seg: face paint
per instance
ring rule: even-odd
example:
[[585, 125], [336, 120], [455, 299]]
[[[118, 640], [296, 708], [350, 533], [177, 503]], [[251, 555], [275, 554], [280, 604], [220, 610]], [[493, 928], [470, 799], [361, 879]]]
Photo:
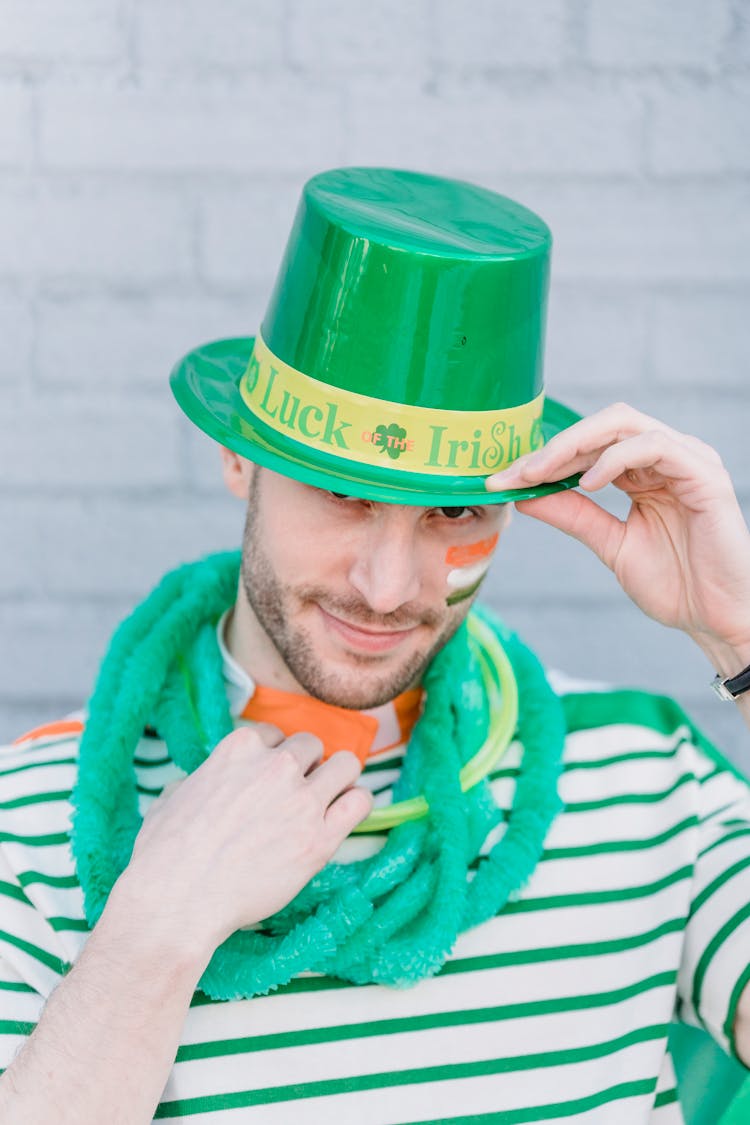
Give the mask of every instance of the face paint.
[[473, 596], [480, 586], [483, 580], [484, 575], [471, 586], [457, 591], [446, 598], [446, 605], [452, 606]]
[[496, 547], [499, 537], [499, 531], [490, 537], [471, 544], [455, 545], [449, 548], [446, 554], [445, 561], [450, 565], [456, 567], [463, 567], [489, 557]]
[[453, 567], [447, 575], [447, 583], [449, 591], [446, 604], [452, 605], [473, 595], [481, 583], [489, 567], [492, 555], [498, 541], [499, 532], [490, 537], [472, 544], [452, 546], [447, 552], [445, 560], [448, 565]]

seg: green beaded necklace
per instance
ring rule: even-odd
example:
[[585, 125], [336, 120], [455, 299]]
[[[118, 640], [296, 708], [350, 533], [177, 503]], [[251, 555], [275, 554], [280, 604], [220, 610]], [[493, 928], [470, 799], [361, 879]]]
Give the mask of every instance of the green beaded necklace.
[[[561, 806], [557, 791], [565, 729], [562, 707], [531, 650], [485, 611], [473, 610], [468, 621], [432, 662], [425, 676], [426, 708], [412, 735], [393, 794], [395, 803], [425, 802], [416, 816], [392, 827], [384, 847], [374, 856], [354, 863], [328, 863], [285, 908], [263, 922], [263, 930], [237, 930], [216, 950], [198, 985], [215, 1000], [246, 998], [271, 991], [307, 970], [356, 982], [406, 987], [441, 970], [460, 932], [492, 918], [529, 879], [540, 857], [546, 832]], [[216, 621], [236, 596], [240, 554], [233, 552], [214, 555], [172, 571], [116, 630], [101, 666], [80, 744], [78, 777], [73, 791], [71, 841], [89, 924], [96, 924], [116, 880], [128, 864], [140, 822], [133, 755], [146, 725], [154, 726], [166, 743], [172, 760], [187, 773], [194, 771], [232, 727], [215, 630]], [[482, 770], [490, 768], [504, 742], [497, 729], [498, 700], [487, 684], [511, 691], [506, 657], [518, 690], [519, 734], [524, 750], [506, 833], [487, 855], [477, 858], [488, 833], [503, 820]]]

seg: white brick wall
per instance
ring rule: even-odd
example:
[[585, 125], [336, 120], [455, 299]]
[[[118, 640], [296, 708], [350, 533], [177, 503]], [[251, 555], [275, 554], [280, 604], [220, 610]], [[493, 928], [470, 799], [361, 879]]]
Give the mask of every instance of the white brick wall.
[[[218, 501], [216, 497], [171, 496], [167, 504], [160, 493], [138, 494], [134, 488], [124, 494], [60, 496], [52, 503], [39, 496], [0, 502], [0, 517], [5, 521], [25, 520], [34, 533], [27, 540], [17, 539], [0, 559], [0, 579], [15, 598], [33, 599], [42, 591], [53, 599], [137, 599], [143, 590], [155, 584], [176, 558], [191, 558], [200, 544], [205, 552], [233, 548], [241, 537], [244, 515], [241, 503], [232, 500]], [[134, 550], [134, 544], [148, 545], [148, 550]]]
[[30, 366], [33, 328], [30, 305], [22, 298], [10, 293], [4, 295], [0, 289], [0, 385], [3, 389], [3, 393], [12, 393], [18, 390], [19, 386]]
[[31, 403], [28, 399], [3, 408], [0, 430], [0, 476], [5, 490], [38, 491], [68, 489], [85, 493], [106, 490], [146, 489], [175, 487], [179, 484], [178, 421], [166, 390], [160, 393], [158, 402], [134, 402], [127, 397], [93, 396], [84, 388], [75, 393], [57, 396], [41, 395]]
[[[746, 455], [750, 405], [750, 3], [746, 0], [495, 0], [349, 3], [338, 0], [68, 0], [0, 0], [0, 739], [75, 706], [87, 695], [104, 641], [118, 618], [171, 564], [239, 541], [243, 512], [220, 490], [216, 449], [178, 415], [165, 382], [172, 363], [189, 347], [212, 337], [252, 333], [261, 319], [304, 178], [322, 168], [345, 162], [407, 166], [470, 178], [524, 201], [550, 221], [556, 240], [547, 356], [550, 393], [588, 411], [620, 397], [716, 444], [750, 504], [750, 461]], [[548, 660], [580, 674], [648, 684], [676, 692], [747, 767], [747, 737], [733, 712], [713, 704], [705, 686], [711, 672], [684, 639], [643, 619], [624, 599], [611, 576], [580, 546], [517, 516], [487, 594]]]
[[304, 174], [313, 165], [335, 163], [341, 159], [341, 137], [336, 127], [339, 100], [335, 92], [317, 89], [299, 76], [249, 77], [231, 88], [213, 88], [211, 83], [184, 82], [168, 87], [153, 79], [146, 88], [99, 92], [96, 84], [44, 91], [41, 98], [39, 149], [41, 163], [49, 170], [70, 169], [101, 170], [113, 173], [128, 172], [223, 175], [238, 173], [252, 174], [264, 170], [277, 174], [285, 172]]
[[93, 294], [42, 298], [38, 307], [36, 369], [39, 383], [50, 393], [84, 387], [99, 394], [115, 391], [122, 394], [154, 390], [164, 399], [165, 377], [177, 358], [197, 342], [233, 335], [247, 316], [247, 301], [185, 292], [177, 296], [114, 294]]
[[730, 34], [724, 57], [729, 68], [742, 70], [750, 64], [750, 9], [747, 4], [746, 0], [732, 0], [731, 7], [731, 27]]
[[729, 6], [717, 0], [641, 0], [631, 0], [626, 4], [617, 4], [609, 0], [591, 0], [589, 15], [590, 22], [588, 40], [591, 61], [596, 67], [632, 70], [645, 67], [663, 71], [669, 68], [691, 68], [713, 71], [716, 67], [730, 27]]
[[[742, 406], [747, 406], [750, 381], [750, 332], [748, 328], [748, 292], [719, 291], [661, 294], [655, 297], [652, 306], [653, 327], [651, 341], [650, 362], [654, 376], [678, 389], [688, 385], [709, 394], [709, 387], [720, 393], [738, 394]], [[747, 420], [747, 415], [740, 411], [740, 421]]]
[[396, 73], [407, 71], [411, 74], [424, 74], [429, 66], [429, 53], [425, 49], [433, 36], [430, 6], [425, 3], [405, 3], [401, 0], [371, 0], [367, 3], [357, 4], [347, 0], [290, 0], [290, 17], [288, 31], [287, 58], [290, 65], [303, 73], [317, 76], [324, 72], [337, 75], [356, 74], [364, 71], [380, 73], [388, 80]]
[[496, 181], [507, 175], [538, 174], [548, 176], [624, 174], [637, 167], [641, 154], [644, 113], [642, 99], [636, 94], [602, 92], [596, 99], [578, 82], [551, 86], [541, 84], [507, 92], [486, 78], [445, 78], [438, 93], [416, 91], [413, 79], [400, 80], [385, 86], [373, 77], [353, 82], [347, 109], [349, 124], [345, 150], [347, 162], [371, 163], [370, 150], [382, 154], [378, 159], [392, 160], [393, 137], [401, 160], [408, 160], [410, 150], [424, 167], [433, 167], [461, 176], [493, 177]]
[[709, 185], [692, 176], [670, 183], [639, 178], [600, 182], [530, 185], [526, 195], [550, 223], [557, 244], [553, 268], [559, 281], [625, 280], [636, 292], [645, 285], [669, 284], [677, 287], [708, 282], [743, 283], [750, 281], [750, 211], [747, 187], [740, 177], [724, 176]]
[[700, 83], [691, 83], [659, 92], [653, 96], [653, 114], [649, 142], [650, 163], [656, 175], [673, 176], [684, 174], [701, 174], [719, 176], [729, 173], [750, 173], [750, 123], [747, 110], [750, 103], [749, 78], [728, 78], [707, 91]]
[[231, 186], [208, 186], [200, 194], [198, 230], [197, 234], [202, 278], [212, 286], [235, 288], [243, 293], [247, 304], [250, 291], [258, 293], [258, 304], [247, 307], [248, 317], [237, 324], [255, 326], [265, 310], [271, 284], [285, 247], [304, 177], [292, 176], [282, 179], [277, 176], [271, 182], [263, 176]]
[[78, 64], [92, 62], [108, 62], [123, 56], [126, 47], [120, 15], [122, 5], [115, 0], [66, 0], [66, 4], [58, 4], [51, 0], [0, 0], [0, 58], [11, 64], [21, 65], [42, 60], [54, 64], [68, 61]]
[[18, 82], [0, 81], [0, 172], [17, 169], [26, 169], [30, 163], [32, 152], [32, 92], [27, 86]]
[[523, 0], [473, 0], [470, 8], [450, 0], [436, 0], [433, 17], [434, 26], [427, 34], [434, 36], [436, 56], [441, 66], [469, 71], [478, 68], [494, 71], [515, 68], [538, 70], [557, 69], [566, 55], [568, 47], [569, 5], [563, 0], [535, 0], [534, 4]]
[[64, 181], [41, 173], [30, 183], [15, 181], [0, 191], [0, 279], [11, 278], [69, 282], [85, 279], [123, 284], [163, 283], [188, 276], [191, 270], [191, 236], [188, 212], [178, 191], [165, 191], [158, 185], [123, 185], [115, 175], [104, 184], [97, 178]]
[[279, 0], [214, 0], [209, 4], [202, 0], [157, 0], [157, 2], [142, 4], [133, 27], [134, 50], [139, 66], [149, 73], [183, 73], [193, 79], [215, 73], [263, 71], [284, 65], [286, 31]]

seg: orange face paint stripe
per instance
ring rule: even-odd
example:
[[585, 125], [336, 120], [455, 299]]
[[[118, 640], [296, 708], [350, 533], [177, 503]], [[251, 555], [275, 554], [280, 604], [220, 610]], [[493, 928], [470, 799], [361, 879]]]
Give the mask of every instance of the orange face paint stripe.
[[491, 537], [468, 545], [456, 545], [449, 548], [446, 554], [445, 563], [455, 567], [462, 567], [485, 558], [493, 552], [498, 541], [499, 533], [497, 532]]

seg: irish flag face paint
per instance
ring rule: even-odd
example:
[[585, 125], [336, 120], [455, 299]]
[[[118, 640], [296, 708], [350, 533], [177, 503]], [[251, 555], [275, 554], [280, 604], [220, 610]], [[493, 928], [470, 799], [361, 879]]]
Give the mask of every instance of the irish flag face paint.
[[500, 534], [496, 532], [493, 536], [470, 544], [453, 546], [447, 550], [445, 561], [451, 568], [447, 576], [448, 595], [446, 600], [448, 605], [453, 605], [473, 595], [481, 583], [489, 567]]

